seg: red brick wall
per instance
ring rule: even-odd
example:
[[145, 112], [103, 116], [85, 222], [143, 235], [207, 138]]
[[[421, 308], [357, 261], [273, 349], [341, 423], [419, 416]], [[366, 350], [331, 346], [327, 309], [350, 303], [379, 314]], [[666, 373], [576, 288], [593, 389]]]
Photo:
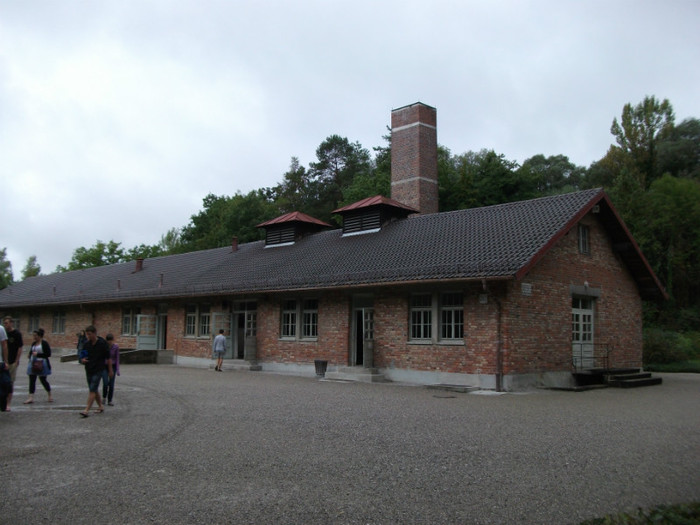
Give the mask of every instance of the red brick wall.
[[[258, 302], [258, 315], [257, 350], [258, 360], [281, 363], [309, 364], [316, 359], [326, 359], [331, 365], [347, 366], [349, 357], [350, 311], [350, 299], [343, 292], [331, 292], [318, 295], [274, 296]], [[318, 339], [311, 341], [280, 339], [281, 306], [283, 299], [302, 299], [311, 297], [318, 298]]]
[[379, 293], [375, 296], [375, 352], [374, 361], [376, 367], [457, 373], [491, 373], [495, 366], [494, 356], [495, 340], [495, 319], [493, 315], [493, 307], [478, 304], [477, 288], [473, 285], [464, 285], [460, 287], [450, 286], [445, 290], [463, 292], [465, 297], [465, 344], [434, 344], [409, 342], [409, 305], [410, 289], [395, 290]]
[[503, 302], [504, 350], [504, 373], [518, 373], [570, 370], [572, 365], [571, 332], [571, 285], [582, 287], [587, 282], [589, 287], [601, 291], [594, 305], [594, 342], [614, 345], [610, 366], [641, 366], [642, 346], [642, 303], [635, 283], [627, 270], [613, 252], [610, 242], [595, 215], [588, 215], [582, 222], [590, 227], [590, 255], [580, 254], [578, 248], [578, 228], [574, 228], [562, 238], [522, 281], [532, 285], [532, 295], [528, 297], [521, 294], [521, 282], [513, 282], [509, 285], [508, 300]]

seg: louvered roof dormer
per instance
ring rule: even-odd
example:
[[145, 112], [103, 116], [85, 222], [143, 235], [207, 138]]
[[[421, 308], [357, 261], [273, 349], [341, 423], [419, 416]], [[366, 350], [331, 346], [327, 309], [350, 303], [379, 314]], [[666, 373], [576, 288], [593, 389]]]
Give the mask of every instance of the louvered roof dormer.
[[396, 220], [405, 218], [410, 215], [418, 213], [418, 211], [397, 201], [379, 195], [368, 198], [338, 209], [333, 212], [341, 215], [343, 219], [343, 235], [353, 235], [365, 233], [370, 233], [378, 231], [387, 223]]
[[256, 226], [266, 230], [266, 247], [290, 245], [307, 235], [314, 233], [326, 228], [331, 228], [331, 225], [300, 212], [291, 212], [286, 214], [262, 223]]

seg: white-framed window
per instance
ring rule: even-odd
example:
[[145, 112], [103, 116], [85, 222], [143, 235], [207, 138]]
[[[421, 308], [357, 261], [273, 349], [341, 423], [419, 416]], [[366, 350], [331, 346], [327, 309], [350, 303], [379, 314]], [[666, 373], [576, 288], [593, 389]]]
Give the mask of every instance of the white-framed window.
[[420, 294], [411, 296], [411, 312], [410, 316], [411, 322], [411, 339], [418, 340], [432, 340], [432, 298], [431, 294]]
[[297, 300], [284, 300], [282, 307], [281, 330], [281, 338], [296, 338], [297, 312]]
[[318, 335], [318, 301], [315, 299], [308, 299], [303, 301], [302, 322], [302, 338], [316, 338]]
[[452, 340], [463, 339], [464, 335], [464, 301], [462, 293], [444, 293], [440, 295], [440, 340]]
[[412, 295], [410, 299], [410, 321], [409, 334], [410, 340], [418, 342], [462, 342], [464, 337], [464, 298], [462, 292], [445, 292], [441, 293], [425, 293]]
[[211, 336], [211, 307], [207, 304], [196, 304], [192, 303], [186, 305], [185, 312], [185, 337], [207, 337]]
[[141, 312], [140, 307], [128, 307], [122, 309], [122, 335], [137, 335], [137, 317]]
[[53, 312], [52, 333], [55, 334], [65, 334], [66, 312], [58, 311]]
[[280, 333], [282, 339], [302, 339], [315, 340], [318, 336], [318, 300], [310, 298], [301, 300], [293, 299], [284, 300], [282, 304]]
[[34, 332], [32, 331], [38, 330], [40, 325], [40, 316], [37, 314], [33, 313], [29, 315], [28, 333], [30, 334]]
[[580, 224], [578, 226], [578, 246], [580, 254], [590, 254], [590, 230], [589, 226]]

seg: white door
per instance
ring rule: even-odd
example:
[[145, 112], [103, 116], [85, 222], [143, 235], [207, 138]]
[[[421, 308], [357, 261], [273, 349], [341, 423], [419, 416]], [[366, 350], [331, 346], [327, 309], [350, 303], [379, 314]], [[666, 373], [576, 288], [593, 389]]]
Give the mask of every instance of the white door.
[[157, 326], [157, 322], [158, 316], [154, 315], [149, 315], [139, 314], [137, 317], [137, 349], [142, 350], [158, 350]]
[[572, 297], [572, 342], [573, 360], [575, 368], [591, 368], [595, 367], [594, 351], [594, 300], [589, 298]]

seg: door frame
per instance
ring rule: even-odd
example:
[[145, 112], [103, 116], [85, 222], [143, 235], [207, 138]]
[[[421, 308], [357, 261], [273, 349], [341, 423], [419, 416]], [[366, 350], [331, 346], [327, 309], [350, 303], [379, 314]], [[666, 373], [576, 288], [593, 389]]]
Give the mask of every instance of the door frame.
[[595, 367], [595, 297], [572, 296], [571, 306], [572, 334], [572, 356], [574, 367], [578, 369]]

